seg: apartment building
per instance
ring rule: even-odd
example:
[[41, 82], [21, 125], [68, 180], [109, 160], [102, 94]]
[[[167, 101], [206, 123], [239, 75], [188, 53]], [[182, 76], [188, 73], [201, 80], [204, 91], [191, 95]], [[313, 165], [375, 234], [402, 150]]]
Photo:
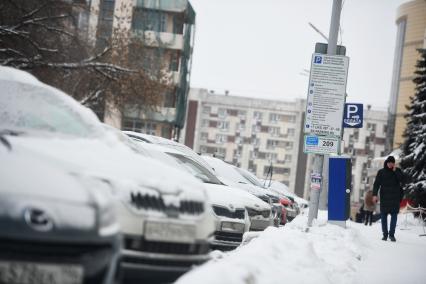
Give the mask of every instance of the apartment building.
[[287, 184], [292, 192], [303, 186], [306, 164], [306, 156], [300, 143], [302, 134], [301, 132], [305, 107], [305, 100], [281, 101], [260, 99], [237, 96], [232, 96], [228, 94], [214, 94], [205, 89], [191, 89], [189, 97], [187, 120], [183, 142], [197, 152], [203, 154], [213, 155], [235, 165], [249, 170], [259, 177], [264, 178], [267, 174], [271, 165], [273, 170], [273, 179]]
[[[130, 34], [130, 41], [136, 39], [143, 44], [143, 49], [134, 49], [129, 45], [127, 49], [127, 56], [131, 57], [129, 64], [139, 67], [148, 74], [152, 74], [154, 68], [169, 79], [169, 87], [164, 92], [158, 106], [148, 109], [135, 109], [130, 105], [124, 110], [118, 111], [107, 104], [104, 117], [105, 122], [118, 128], [171, 138], [178, 138], [181, 130], [184, 126], [191, 68], [195, 26], [195, 12], [188, 0], [92, 0], [88, 31], [89, 39], [96, 48], [100, 50], [109, 44], [112, 38], [116, 38], [116, 34]], [[126, 52], [123, 50], [118, 50], [118, 54]]]

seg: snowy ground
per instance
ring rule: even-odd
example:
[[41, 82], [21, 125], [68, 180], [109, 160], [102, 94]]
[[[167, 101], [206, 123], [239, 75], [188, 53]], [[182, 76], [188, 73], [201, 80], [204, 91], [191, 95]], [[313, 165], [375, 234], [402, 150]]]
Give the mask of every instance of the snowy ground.
[[408, 218], [408, 223], [404, 214], [399, 216], [397, 231], [395, 235], [397, 239], [396, 243], [382, 241], [380, 222], [370, 226], [349, 222], [346, 230], [334, 225], [326, 224], [326, 212], [320, 212], [320, 216], [308, 233], [304, 232], [307, 221], [306, 216], [299, 216], [292, 223], [280, 228], [270, 228], [259, 234], [258, 238], [232, 252], [224, 254], [218, 252], [214, 252], [215, 259], [193, 270], [180, 278], [176, 284], [223, 284], [261, 284], [284, 283], [349, 283], [353, 284], [376, 283], [426, 283], [426, 237], [418, 237], [424, 231], [413, 218]]

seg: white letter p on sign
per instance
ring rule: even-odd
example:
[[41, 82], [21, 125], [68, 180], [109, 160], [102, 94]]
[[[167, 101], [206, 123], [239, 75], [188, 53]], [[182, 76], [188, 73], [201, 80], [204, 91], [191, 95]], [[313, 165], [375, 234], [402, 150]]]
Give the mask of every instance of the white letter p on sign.
[[356, 114], [358, 111], [358, 106], [356, 105], [347, 105], [347, 118], [350, 118], [352, 114]]

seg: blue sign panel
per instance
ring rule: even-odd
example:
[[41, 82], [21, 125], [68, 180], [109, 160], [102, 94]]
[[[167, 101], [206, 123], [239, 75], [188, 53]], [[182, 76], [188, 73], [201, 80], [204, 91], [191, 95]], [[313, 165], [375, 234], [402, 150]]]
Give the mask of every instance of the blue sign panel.
[[319, 136], [306, 136], [306, 145], [318, 145], [319, 140], [318, 137]]
[[344, 108], [343, 127], [346, 128], [362, 128], [363, 126], [363, 104], [347, 103], [346, 103]]

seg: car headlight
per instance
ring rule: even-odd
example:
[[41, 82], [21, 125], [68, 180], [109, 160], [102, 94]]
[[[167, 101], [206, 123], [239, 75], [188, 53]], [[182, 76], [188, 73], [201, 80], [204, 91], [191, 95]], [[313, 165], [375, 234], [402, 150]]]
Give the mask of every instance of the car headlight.
[[93, 177], [88, 177], [79, 175], [78, 178], [83, 185], [87, 188], [94, 202], [94, 205], [97, 210], [98, 216], [98, 231], [101, 236], [108, 236], [113, 235], [118, 233], [120, 228], [118, 224], [114, 202], [113, 195], [113, 190], [112, 186], [108, 181]]

